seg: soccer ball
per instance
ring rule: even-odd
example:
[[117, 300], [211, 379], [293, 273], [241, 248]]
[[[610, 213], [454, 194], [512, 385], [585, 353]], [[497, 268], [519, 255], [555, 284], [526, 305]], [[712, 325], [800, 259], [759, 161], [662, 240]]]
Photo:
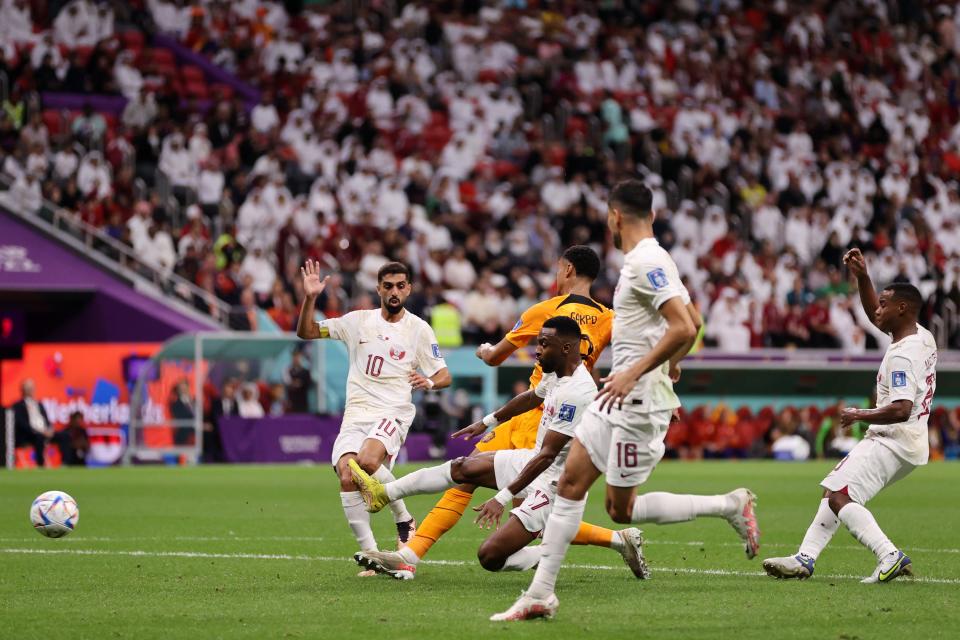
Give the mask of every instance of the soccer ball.
[[74, 530], [79, 520], [79, 510], [76, 502], [69, 494], [59, 491], [47, 491], [39, 496], [33, 501], [30, 511], [30, 518], [35, 530], [46, 537], [57, 538], [65, 536]]

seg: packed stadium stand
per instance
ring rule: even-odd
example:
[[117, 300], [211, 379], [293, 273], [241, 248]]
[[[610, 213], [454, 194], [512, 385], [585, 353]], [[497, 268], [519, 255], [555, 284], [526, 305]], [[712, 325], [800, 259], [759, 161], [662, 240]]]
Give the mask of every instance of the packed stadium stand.
[[220, 314], [212, 296], [235, 307], [228, 320], [234, 328], [255, 329], [254, 306], [263, 307], [280, 328], [289, 329], [297, 311], [296, 267], [305, 256], [318, 259], [339, 277], [321, 309], [330, 317], [370, 305], [374, 273], [389, 258], [412, 263], [421, 286], [412, 310], [423, 314], [442, 298], [458, 307], [468, 344], [496, 338], [552, 286], [553, 265], [562, 247], [583, 242], [600, 249], [607, 265], [595, 293], [608, 302], [620, 257], [605, 238], [606, 187], [624, 176], [641, 175], [654, 191], [660, 239], [671, 251], [707, 320], [707, 342], [735, 352], [759, 346], [835, 347], [857, 353], [883, 342], [853, 301], [839, 258], [851, 244], [866, 248], [877, 281], [910, 280], [928, 296], [926, 318], [944, 342], [956, 347], [960, 290], [960, 198], [954, 181], [960, 168], [957, 85], [960, 11], [931, 2], [660, 2], [628, 3], [552, 2], [327, 3], [317, 2], [30, 2], [6, 0], [2, 3], [0, 144], [7, 202], [25, 211], [60, 207], [129, 245], [150, 265], [192, 281], [208, 295], [190, 294], [199, 309]]

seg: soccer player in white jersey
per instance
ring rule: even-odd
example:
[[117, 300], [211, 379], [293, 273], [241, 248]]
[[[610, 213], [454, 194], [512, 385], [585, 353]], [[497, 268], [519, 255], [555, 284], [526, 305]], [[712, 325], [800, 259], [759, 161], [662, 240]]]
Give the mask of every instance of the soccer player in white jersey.
[[763, 566], [767, 573], [778, 578], [810, 578], [814, 572], [815, 562], [842, 522], [857, 540], [874, 552], [878, 562], [874, 572], [861, 582], [868, 583], [889, 582], [900, 575], [912, 575], [911, 560], [884, 534], [865, 504], [882, 489], [908, 475], [915, 467], [928, 463], [929, 449], [927, 424], [936, 384], [937, 349], [933, 335], [916, 322], [924, 300], [915, 286], [905, 283], [891, 283], [877, 295], [860, 249], [853, 249], [844, 256], [844, 262], [857, 279], [860, 297], [864, 309], [878, 328], [892, 336], [892, 342], [885, 353], [877, 377], [876, 409], [846, 408], [841, 415], [841, 424], [845, 427], [862, 420], [870, 424], [866, 435], [823, 480], [824, 497], [796, 555], [763, 560]]
[[[321, 281], [319, 263], [308, 260], [301, 270], [305, 295], [297, 327], [298, 336], [305, 339], [334, 339], [343, 341], [348, 348], [349, 366], [345, 409], [341, 428], [333, 447], [332, 462], [339, 477], [342, 507], [361, 551], [372, 551], [378, 548], [370, 524], [370, 518], [350, 471], [347, 461], [354, 460], [371, 475], [385, 481], [394, 480], [390, 468], [404, 441], [415, 415], [412, 390], [445, 388], [452, 381], [431, 326], [403, 308], [411, 291], [410, 272], [405, 265], [395, 262], [385, 264], [378, 272], [377, 292], [381, 300], [380, 309], [355, 311], [338, 318], [314, 322], [314, 309], [317, 298], [325, 289], [329, 276]], [[398, 544], [403, 546], [414, 533], [415, 521], [400, 500], [391, 505], [398, 532]]]
[[554, 589], [560, 566], [582, 518], [588, 489], [601, 474], [606, 473], [608, 513], [615, 522], [683, 522], [702, 516], [726, 517], [744, 541], [748, 557], [753, 557], [759, 545], [753, 494], [744, 488], [716, 496], [678, 495], [658, 492], [637, 496], [636, 487], [644, 483], [664, 453], [664, 439], [674, 410], [681, 405], [673, 389], [670, 373], [692, 345], [697, 333], [689, 296], [681, 283], [676, 265], [653, 236], [652, 194], [640, 181], [628, 180], [613, 187], [608, 204], [608, 223], [616, 246], [624, 251], [624, 263], [614, 295], [613, 362], [611, 374], [601, 380], [604, 385], [577, 428], [558, 486], [558, 494], [544, 531], [541, 559], [530, 588], [505, 612], [492, 616], [490, 620], [518, 620], [554, 616], [559, 604]]
[[[536, 355], [544, 375], [537, 387], [517, 396], [482, 421], [458, 431], [454, 436], [480, 436], [487, 427], [509, 419], [543, 403], [544, 408], [533, 449], [512, 449], [483, 452], [411, 473], [393, 482], [382, 484], [351, 462], [355, 480], [370, 509], [377, 512], [392, 501], [412, 495], [438, 492], [461, 483], [500, 489], [496, 496], [475, 510], [481, 512], [476, 521], [482, 526], [494, 526], [497, 530], [480, 548], [478, 555], [481, 564], [490, 571], [531, 569], [539, 562], [542, 546], [527, 547], [542, 531], [556, 495], [556, 485], [575, 429], [597, 392], [593, 376], [582, 361], [580, 350], [582, 333], [577, 322], [566, 316], [555, 316], [544, 321], [537, 339]], [[398, 552], [362, 552], [354, 555], [359, 565], [400, 579], [412, 579], [416, 568], [416, 559], [408, 556], [410, 549], [402, 549]], [[615, 532], [613, 547], [639, 579], [648, 576], [642, 553], [642, 538], [637, 528]], [[498, 526], [505, 506], [516, 497], [524, 501], [511, 511], [511, 517], [503, 527]]]

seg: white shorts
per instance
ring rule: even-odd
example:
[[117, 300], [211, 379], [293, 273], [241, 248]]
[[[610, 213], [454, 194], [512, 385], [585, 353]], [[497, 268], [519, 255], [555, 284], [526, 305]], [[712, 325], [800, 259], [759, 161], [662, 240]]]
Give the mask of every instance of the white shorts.
[[631, 409], [613, 410], [609, 413], [598, 411], [596, 402], [590, 406], [576, 429], [576, 437], [586, 449], [594, 466], [601, 472], [605, 472], [607, 485], [617, 487], [635, 487], [645, 482], [665, 452], [664, 439], [670, 424], [672, 410], [649, 412], [638, 412]]
[[527, 495], [522, 504], [512, 509], [510, 513], [517, 517], [527, 531], [536, 534], [542, 531], [545, 527], [557, 494], [557, 480], [549, 481], [539, 478], [527, 487]]
[[830, 491], [841, 491], [845, 488], [848, 495], [855, 502], [864, 505], [885, 487], [901, 479], [914, 470], [914, 465], [903, 460], [876, 439], [868, 437], [860, 441], [834, 468], [821, 482], [821, 486]]
[[372, 439], [380, 441], [386, 449], [388, 456], [387, 466], [391, 469], [396, 456], [404, 442], [410, 426], [410, 420], [383, 417], [378, 419], [347, 422], [343, 423], [333, 446], [332, 457], [332, 463], [335, 467], [342, 456], [351, 453], [358, 453], [365, 440]]
[[[517, 477], [529, 461], [534, 457], [535, 453], [533, 449], [512, 449], [510, 450], [499, 450], [494, 453], [494, 468], [496, 481], [498, 490], [508, 487]], [[520, 492], [516, 497], [523, 497], [527, 495], [530, 487]]]

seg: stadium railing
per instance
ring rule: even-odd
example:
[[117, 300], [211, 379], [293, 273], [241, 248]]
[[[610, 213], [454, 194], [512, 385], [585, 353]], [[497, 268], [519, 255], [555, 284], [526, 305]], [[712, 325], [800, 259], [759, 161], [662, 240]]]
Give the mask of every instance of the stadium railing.
[[[44, 200], [40, 213], [36, 215], [25, 214], [6, 201], [0, 201], [0, 208], [86, 256], [122, 279], [133, 283], [137, 290], [147, 294], [189, 316], [202, 318], [206, 321], [211, 319], [225, 327], [230, 311], [229, 305], [173, 272], [165, 272], [143, 261], [132, 248], [82, 220], [73, 213]], [[189, 302], [195, 295], [216, 308], [215, 314], [204, 314]], [[0, 176], [0, 184], [9, 189], [9, 180], [4, 176]]]

